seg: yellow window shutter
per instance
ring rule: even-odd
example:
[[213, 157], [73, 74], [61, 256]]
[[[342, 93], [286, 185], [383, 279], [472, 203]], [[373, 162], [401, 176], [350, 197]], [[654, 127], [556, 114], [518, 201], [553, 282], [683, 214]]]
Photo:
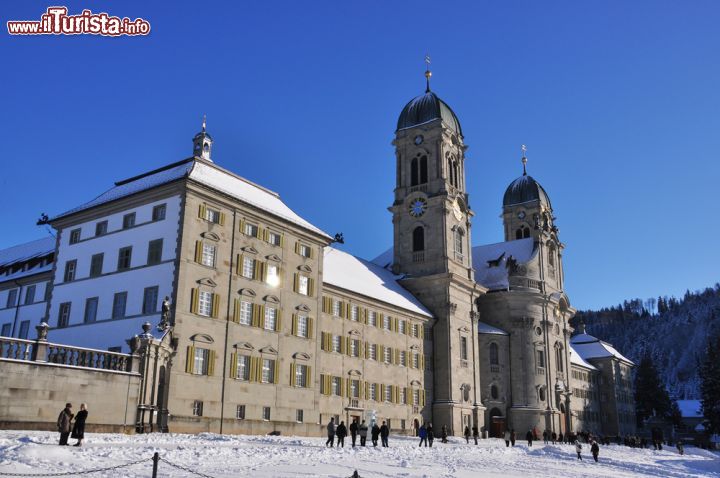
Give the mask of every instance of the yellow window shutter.
[[281, 331], [282, 323], [283, 310], [279, 308], [277, 314], [277, 316], [275, 325], [275, 329], [276, 333]]
[[256, 369], [255, 362], [257, 361], [256, 357], [250, 357], [249, 368], [249, 381], [253, 382], [257, 380], [256, 373], [255, 375]]
[[238, 369], [237, 362], [237, 353], [231, 353], [230, 358], [230, 378], [234, 378], [233, 379], [237, 378]]
[[351, 397], [351, 379], [347, 378], [349, 379], [345, 379], [345, 392], [346, 392], [345, 396]]
[[393, 330], [394, 332], [398, 332], [398, 318], [396, 317], [394, 317], [392, 322]]
[[367, 325], [368, 319], [368, 310], [367, 308], [363, 308], [362, 313], [362, 320], [363, 324]]
[[384, 401], [385, 399], [385, 388], [386, 388], [385, 384], [380, 384], [380, 400], [378, 401]]
[[297, 293], [299, 289], [299, 280], [298, 273], [294, 273], [293, 278], [293, 291]]
[[314, 248], [309, 248], [310, 250], [310, 259], [314, 259], [315, 257], [315, 252]]
[[239, 323], [240, 309], [240, 300], [236, 298], [237, 299], [234, 299], [233, 313], [232, 318], [233, 322], [238, 323]]
[[261, 273], [260, 280], [262, 280], [264, 282], [268, 281], [267, 280], [267, 263], [265, 262], [260, 262]]
[[327, 313], [329, 312], [328, 303], [328, 297], [324, 296], [323, 295], [322, 302], [322, 311], [323, 313]]
[[256, 361], [256, 368], [257, 366], [256, 376], [258, 381], [262, 381], [262, 375], [263, 359], [259, 357]]
[[295, 253], [298, 254], [300, 253], [300, 245], [299, 241], [296, 241], [294, 251], [295, 249]]
[[325, 338], [326, 333], [325, 332], [321, 332], [321, 350], [323, 351], [327, 351], [326, 346], [326, 336]]
[[259, 314], [258, 323], [258, 327], [262, 329], [264, 329], [265, 325], [265, 306], [263, 305], [259, 305], [258, 308]]
[[313, 325], [314, 319], [308, 317], [307, 322], [307, 334], [308, 338], [312, 339], [314, 337], [313, 333], [314, 329]]
[[381, 328], [383, 327], [384, 321], [384, 314], [381, 313], [377, 315], [376, 327]]
[[280, 235], [280, 246], [281, 248], [284, 247], [284, 234]]
[[211, 350], [210, 350], [208, 354], [208, 365], [207, 372], [209, 376], [213, 376], [214, 375], [215, 363], [215, 357], [216, 359], [215, 351]]
[[325, 382], [324, 380], [325, 376], [324, 374], [320, 374], [320, 392], [321, 394], [325, 394]]
[[340, 352], [341, 354], [345, 354], [346, 350], [346, 342], [345, 338], [341, 336], [340, 339]]
[[297, 314], [292, 314], [291, 331], [292, 336], [296, 336], [298, 332], [298, 326], [297, 322], [298, 322]]
[[424, 339], [424, 326], [419, 324], [418, 327], [419, 337], [420, 339]]
[[242, 273], [243, 255], [241, 254], [237, 254], [236, 256], [236, 260], [235, 271], [237, 275], [241, 275]]
[[420, 354], [419, 360], [420, 362], [420, 368], [421, 370], [425, 370], [425, 359], [424, 354]]
[[212, 296], [213, 300], [212, 307], [212, 312], [211, 314], [212, 318], [217, 318], [219, 313], [220, 299], [220, 295], [218, 294], [213, 293]]
[[405, 387], [405, 394], [404, 392], [405, 399], [405, 403], [406, 405], [410, 405], [412, 403], [411, 396], [411, 392], [409, 388], [407, 387]]
[[194, 364], [195, 347], [191, 346], [187, 346], [186, 370], [186, 374], [187, 373], [193, 374]]
[[206, 217], [206, 205], [204, 204], [200, 204], [199, 206], [199, 210], [198, 217], [201, 219], [205, 219]]
[[368, 400], [369, 398], [369, 384], [366, 380], [363, 385], [363, 399]]
[[191, 312], [196, 314], [198, 313], [199, 301], [199, 291], [197, 288], [193, 288], [192, 290], [191, 288], [191, 307], [190, 305]]
[[330, 333], [325, 333], [326, 348], [325, 350], [329, 352], [330, 351], [332, 350], [332, 338]]
[[262, 239], [266, 242], [268, 242], [269, 238], [269, 233], [270, 233], [269, 229], [265, 228], [264, 230], [263, 228], [263, 235]]
[[220, 212], [219, 223], [219, 225], [224, 226], [226, 217], [226, 215], [224, 212]]
[[295, 374], [296, 366], [294, 362], [290, 364], [290, 386], [294, 387], [296, 385]]
[[195, 248], [195, 262], [200, 263], [201, 263], [202, 259], [202, 241], [196, 241]]
[[312, 278], [309, 278], [308, 281], [308, 296], [314, 296], [315, 282], [316, 281]]
[[420, 390], [420, 405], [424, 407], [426, 398], [425, 395], [425, 390]]
[[259, 279], [260, 275], [259, 267], [260, 263], [258, 260], [254, 259], [253, 262], [253, 266], [252, 279], [255, 280]]
[[245, 231], [245, 220], [244, 218], [240, 220], [239, 228], [239, 232], [244, 233]]
[[415, 368], [414, 363], [414, 354], [411, 349], [410, 351], [407, 352], [408, 362], [409, 369], [410, 368]]
[[307, 374], [306, 379], [306, 383], [305, 388], [310, 388], [313, 383], [312, 378], [312, 368], [311, 366], [307, 366], [306, 368]]
[[273, 382], [274, 384], [278, 384], [279, 382], [279, 359], [275, 359], [277, 360], [274, 360], [274, 374], [273, 378], [274, 378]]

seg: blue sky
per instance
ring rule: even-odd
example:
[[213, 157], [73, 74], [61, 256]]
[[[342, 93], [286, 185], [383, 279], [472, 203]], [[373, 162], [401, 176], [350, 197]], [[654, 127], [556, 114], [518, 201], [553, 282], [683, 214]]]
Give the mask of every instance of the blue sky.
[[[460, 119], [467, 144], [467, 183], [474, 212], [473, 243], [480, 244], [502, 241], [500, 212], [503, 189], [521, 173], [520, 144], [528, 144], [528, 170], [550, 193], [565, 249], [566, 290], [576, 308], [599, 307], [630, 298], [682, 293], [718, 282], [718, 195], [720, 132], [720, 35], [716, 25], [720, 4], [712, 1], [503, 2], [73, 2], [65, 2], [71, 14], [86, 8], [132, 18], [143, 17], [153, 25], [150, 36], [113, 38], [81, 36], [0, 37], [2, 63], [0, 125], [3, 152], [0, 199], [4, 206], [1, 248], [47, 234], [34, 224], [42, 211], [52, 215], [95, 197], [117, 180], [190, 156], [192, 139], [205, 112], [215, 142], [213, 158], [220, 165], [279, 192], [292, 208], [328, 233], [344, 232], [347, 251], [370, 259], [392, 244], [391, 205], [395, 171], [392, 141], [398, 114], [406, 102], [424, 91], [424, 53], [432, 55], [433, 90], [452, 107]], [[20, 1], [3, 3], [2, 20], [38, 19], [50, 3]]]

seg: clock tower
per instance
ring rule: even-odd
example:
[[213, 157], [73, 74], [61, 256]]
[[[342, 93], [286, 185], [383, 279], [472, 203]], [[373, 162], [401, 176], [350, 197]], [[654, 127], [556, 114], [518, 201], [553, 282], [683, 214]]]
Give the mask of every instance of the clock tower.
[[436, 320], [432, 330], [433, 352], [428, 378], [434, 383], [431, 416], [426, 416], [438, 429], [445, 424], [451, 434], [461, 435], [465, 426], [483, 426], [483, 408], [480, 401], [477, 332], [477, 315], [473, 308], [476, 297], [486, 291], [474, 279], [471, 249], [471, 220], [473, 213], [469, 205], [465, 179], [465, 145], [460, 123], [451, 108], [429, 89], [431, 73], [428, 69], [426, 93], [410, 101], [401, 112], [393, 144], [396, 151], [396, 181], [393, 204], [389, 209], [393, 215], [394, 239], [393, 271], [406, 277], [400, 282], [417, 297], [433, 314]]

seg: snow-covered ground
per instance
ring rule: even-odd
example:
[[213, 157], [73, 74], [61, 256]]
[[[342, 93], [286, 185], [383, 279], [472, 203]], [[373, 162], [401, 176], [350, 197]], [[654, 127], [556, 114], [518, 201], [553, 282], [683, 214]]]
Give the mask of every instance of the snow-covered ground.
[[535, 445], [529, 449], [525, 443], [509, 449], [499, 439], [482, 440], [478, 446], [455, 439], [449, 444], [435, 443], [434, 448], [418, 448], [416, 439], [390, 436], [390, 448], [325, 448], [322, 438], [288, 437], [155, 434], [129, 436], [114, 434], [88, 434], [83, 448], [56, 446], [58, 434], [48, 432], [0, 431], [0, 473], [29, 473], [75, 472], [77, 477], [83, 471], [145, 460], [137, 465], [87, 475], [93, 477], [150, 477], [152, 467], [151, 457], [155, 451], [160, 452], [159, 477], [188, 477], [197, 475], [171, 466], [168, 462], [214, 477], [349, 477], [356, 469], [361, 477], [567, 477], [720, 477], [720, 454], [688, 447], [684, 456], [680, 456], [674, 448], [661, 451], [633, 449], [615, 445], [601, 448], [600, 463], [594, 463], [585, 444], [582, 463], [577, 461], [573, 445]]

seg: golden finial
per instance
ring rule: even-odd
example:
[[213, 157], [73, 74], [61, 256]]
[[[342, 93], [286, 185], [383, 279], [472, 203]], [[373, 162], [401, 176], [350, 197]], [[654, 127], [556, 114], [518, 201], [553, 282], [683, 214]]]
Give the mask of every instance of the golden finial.
[[526, 169], [527, 160], [526, 156], [527, 146], [523, 144], [521, 147], [522, 155], [522, 159], [521, 159], [523, 166], [523, 176], [527, 176]]
[[425, 74], [426, 80], [426, 93], [430, 92], [430, 79], [432, 75], [432, 73], [429, 68], [431, 61], [429, 54], [426, 54], [425, 58], [426, 68]]

